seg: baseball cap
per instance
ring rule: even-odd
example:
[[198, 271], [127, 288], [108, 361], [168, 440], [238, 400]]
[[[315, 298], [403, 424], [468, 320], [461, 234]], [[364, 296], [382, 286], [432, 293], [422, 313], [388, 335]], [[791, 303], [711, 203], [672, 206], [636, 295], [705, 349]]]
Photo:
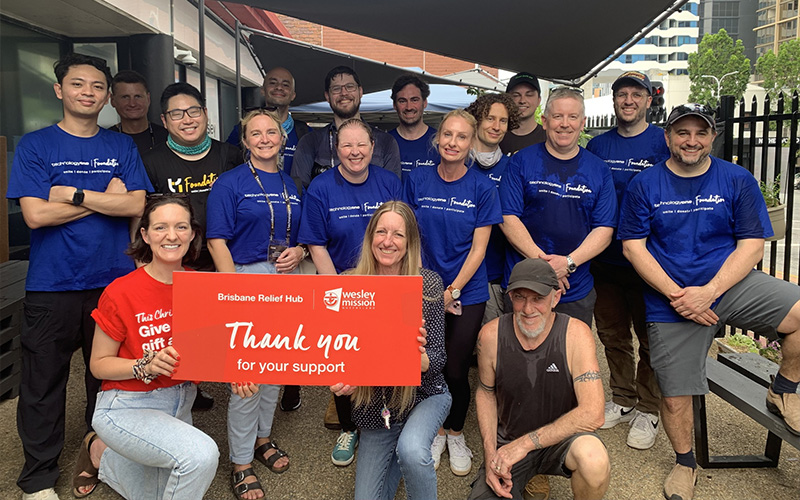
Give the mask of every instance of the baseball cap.
[[510, 79], [506, 89], [507, 93], [511, 91], [513, 88], [519, 84], [527, 84], [531, 86], [541, 95], [541, 90], [539, 82], [537, 77], [530, 73], [522, 72], [515, 75]]
[[706, 105], [694, 103], [687, 103], [689, 104], [680, 105], [674, 108], [669, 115], [667, 119], [666, 126], [670, 126], [683, 117], [693, 115], [701, 118], [713, 129], [715, 128], [714, 111]]
[[517, 263], [511, 271], [507, 292], [520, 288], [529, 289], [540, 295], [547, 295], [552, 291], [559, 288], [559, 282], [555, 272], [549, 264], [542, 259], [532, 259], [528, 258]]
[[620, 87], [626, 84], [632, 84], [644, 87], [649, 92], [647, 93], [652, 94], [652, 85], [647, 75], [638, 71], [628, 71], [619, 76], [612, 85], [612, 91], [616, 91]]

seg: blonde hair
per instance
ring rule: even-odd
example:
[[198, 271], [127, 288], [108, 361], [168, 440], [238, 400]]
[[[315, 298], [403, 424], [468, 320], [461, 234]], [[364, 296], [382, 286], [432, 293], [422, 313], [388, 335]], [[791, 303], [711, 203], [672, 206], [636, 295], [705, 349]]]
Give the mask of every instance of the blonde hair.
[[275, 111], [271, 111], [266, 109], [260, 108], [248, 112], [241, 121], [240, 126], [240, 139], [241, 145], [247, 156], [249, 152], [246, 147], [246, 132], [248, 124], [255, 118], [259, 116], [266, 116], [272, 119], [276, 125], [281, 135], [282, 141], [282, 147], [277, 159], [278, 163], [278, 168], [280, 171], [283, 167], [283, 146], [284, 148], [288, 136], [282, 125], [280, 118]]
[[[378, 264], [372, 252], [372, 242], [380, 218], [385, 214], [390, 212], [398, 214], [404, 221], [406, 233], [406, 252], [401, 263], [400, 275], [419, 275], [421, 267], [421, 249], [420, 236], [416, 218], [410, 206], [401, 201], [391, 201], [383, 203], [373, 214], [366, 229], [362, 244], [360, 257], [355, 267], [347, 272], [348, 274], [369, 275], [378, 275]], [[387, 407], [402, 414], [412, 406], [416, 393], [416, 387], [412, 386], [391, 387], [391, 396], [386, 403]], [[376, 391], [374, 387], [368, 386], [359, 386], [353, 396], [354, 406], [365, 406], [371, 403]], [[435, 298], [423, 297], [424, 300], [435, 300]]]
[[477, 136], [477, 120], [472, 114], [463, 109], [456, 109], [447, 113], [442, 120], [435, 136], [432, 141], [433, 145], [438, 148], [443, 127], [447, 120], [454, 117], [459, 117], [465, 120], [472, 129], [473, 139]]

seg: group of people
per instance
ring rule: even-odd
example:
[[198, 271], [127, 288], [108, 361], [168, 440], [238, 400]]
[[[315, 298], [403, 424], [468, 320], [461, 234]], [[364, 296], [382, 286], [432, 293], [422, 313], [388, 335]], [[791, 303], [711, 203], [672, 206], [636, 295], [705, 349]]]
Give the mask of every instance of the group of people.
[[[609, 485], [610, 456], [595, 430], [629, 422], [628, 445], [638, 450], [653, 447], [661, 421], [676, 454], [676, 465], [663, 484], [669, 500], [693, 499], [697, 465], [691, 449], [691, 395], [707, 393], [704, 359], [715, 333], [726, 323], [782, 338], [784, 362], [767, 395], [767, 406], [800, 435], [800, 288], [753, 270], [771, 230], [756, 181], [746, 170], [709, 155], [716, 132], [712, 110], [692, 103], [674, 108], [663, 131], [645, 121], [652, 90], [646, 74], [626, 72], [612, 86], [617, 127], [579, 147], [585, 117], [582, 93], [566, 86], [550, 90], [539, 124], [534, 116], [542, 98], [539, 80], [528, 72], [513, 76], [505, 93], [482, 95], [466, 109], [446, 113], [436, 130], [422, 121], [430, 88], [415, 75], [398, 78], [391, 93], [400, 124], [387, 134], [360, 119], [361, 82], [351, 67], [335, 67], [324, 78], [324, 95], [334, 115], [331, 125], [310, 129], [288, 113], [296, 84], [288, 69], [267, 71], [262, 89], [268, 108], [249, 111], [225, 143], [210, 139], [204, 97], [186, 82], [169, 85], [160, 98], [162, 127], [146, 119], [151, 96], [141, 75], [126, 70], [113, 78], [102, 59], [70, 53], [56, 63], [55, 94], [63, 103], [64, 118], [57, 124], [24, 136], [17, 147], [7, 197], [18, 200], [32, 236], [22, 340], [23, 371], [17, 420], [26, 460], [18, 482], [25, 499], [56, 500], [57, 461], [63, 445], [65, 388], [72, 352], [81, 346], [87, 366], [87, 429], [73, 475], [73, 495], [85, 498], [102, 480], [126, 498], [203, 498], [220, 461], [216, 442], [191, 425], [191, 410], [202, 390], [180, 379], [180, 354], [171, 344], [171, 328], [148, 328], [154, 335], [140, 338], [141, 327], [171, 325], [173, 271], [188, 270], [270, 274], [422, 275], [423, 324], [419, 332], [421, 383], [419, 387], [353, 387], [344, 380], [334, 386], [326, 424], [341, 429], [330, 458], [339, 467], [353, 462], [358, 444], [355, 499], [393, 499], [402, 476], [409, 499], [436, 497], [436, 473], [446, 449], [450, 471], [460, 476], [471, 473], [473, 453], [462, 434], [472, 394], [468, 372], [476, 351], [479, 382], [475, 396], [484, 457], [469, 498], [548, 498], [547, 474], [569, 477], [575, 498], [601, 499]], [[275, 408], [291, 411], [301, 407], [300, 387], [257, 385], [245, 380], [231, 384], [227, 419], [233, 495], [252, 500], [266, 496], [253, 467], [254, 458], [275, 474], [288, 470], [291, 461], [272, 436]], [[612, 399], [606, 403], [591, 329], [593, 318], [609, 364]], [[121, 119], [110, 131], [97, 127], [98, 114], [110, 98]], [[635, 362], [633, 334], [639, 339], [638, 366]]]

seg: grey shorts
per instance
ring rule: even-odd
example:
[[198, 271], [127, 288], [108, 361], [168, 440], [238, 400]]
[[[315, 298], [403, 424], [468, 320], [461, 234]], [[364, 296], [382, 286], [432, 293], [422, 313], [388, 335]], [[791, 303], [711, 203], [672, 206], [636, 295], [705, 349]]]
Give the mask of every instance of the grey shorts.
[[714, 309], [719, 319], [717, 325], [706, 327], [691, 321], [683, 321], [675, 323], [647, 322], [651, 362], [663, 396], [668, 397], [705, 394], [709, 392], [706, 376], [706, 356], [715, 336], [726, 325], [753, 331], [772, 340], [778, 337], [777, 328], [792, 308], [800, 299], [800, 286], [770, 276], [760, 271], [753, 270], [745, 278], [728, 290]]
[[[581, 436], [588, 435], [596, 438], [602, 443], [601, 439], [597, 434], [589, 432], [582, 432], [572, 436], [555, 445], [530, 452], [516, 464], [512, 466], [512, 494], [514, 499], [523, 498], [522, 493], [528, 481], [537, 474], [556, 475], [568, 478], [572, 477], [572, 471], [566, 468], [564, 464], [568, 452], [574, 440]], [[470, 500], [487, 500], [499, 498], [486, 482], [485, 462], [480, 468], [477, 476], [471, 485], [472, 490], [468, 498]]]

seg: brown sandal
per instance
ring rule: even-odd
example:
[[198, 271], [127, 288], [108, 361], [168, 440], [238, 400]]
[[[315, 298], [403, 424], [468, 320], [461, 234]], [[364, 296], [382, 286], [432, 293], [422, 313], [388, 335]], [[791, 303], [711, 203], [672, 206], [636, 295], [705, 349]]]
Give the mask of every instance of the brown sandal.
[[[281, 457], [288, 457], [288, 454], [284, 451], [280, 449], [275, 441], [272, 440], [263, 444], [255, 449], [255, 459], [262, 463], [273, 473], [280, 474], [284, 472], [288, 469], [290, 464], [288, 464], [282, 467], [275, 467], [274, 465]], [[266, 458], [264, 454], [271, 449], [275, 449], [275, 453]]]
[[[73, 496], [76, 498], [84, 498], [94, 492], [100, 481], [98, 477], [98, 469], [94, 467], [91, 460], [90, 451], [91, 446], [94, 440], [98, 438], [97, 434], [91, 430], [83, 439], [74, 470], [72, 482], [73, 488]], [[90, 490], [82, 492], [78, 489], [85, 486], [91, 486]], [[90, 474], [83, 477], [82, 473]]]
[[[232, 471], [231, 482], [233, 492], [236, 497], [241, 500], [243, 495], [249, 491], [256, 490], [261, 490], [264, 494], [264, 489], [258, 480], [251, 466], [247, 468], [239, 471]], [[256, 481], [249, 483], [244, 482], [245, 478], [250, 476], [256, 477]]]

